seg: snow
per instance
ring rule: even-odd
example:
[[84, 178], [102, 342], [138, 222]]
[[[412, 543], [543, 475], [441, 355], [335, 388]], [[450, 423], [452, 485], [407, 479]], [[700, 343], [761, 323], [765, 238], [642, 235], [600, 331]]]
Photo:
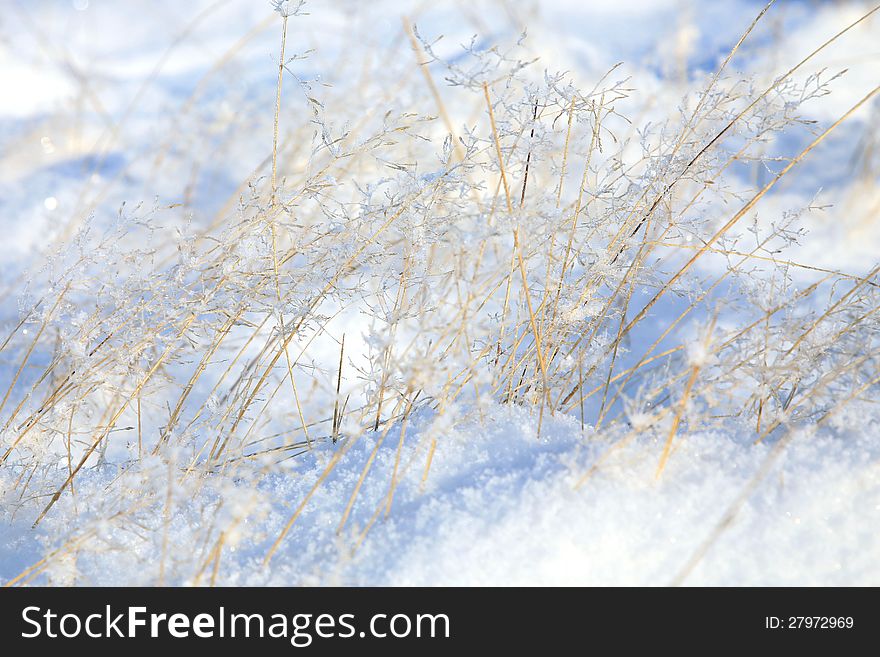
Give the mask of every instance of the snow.
[[[0, 344], [79, 253], [98, 258], [90, 284], [74, 288], [81, 308], [63, 306], [15, 385], [19, 364], [44, 315], [26, 321], [11, 350], [0, 350], [0, 395], [13, 391], [0, 412], [0, 453], [13, 449], [44, 394], [27, 394], [57, 352], [84, 364], [101, 339], [77, 334], [107, 300], [136, 289], [147, 299], [138, 314], [101, 320], [119, 328], [112, 364], [82, 407], [66, 399], [45, 422], [70, 427], [71, 457], [59, 429], [26, 434], [27, 458], [0, 463], [0, 582], [60, 585], [781, 585], [879, 585], [880, 574], [880, 409], [869, 394], [846, 395], [871, 377], [858, 375], [832, 391], [828, 421], [793, 422], [790, 408], [768, 404], [763, 426], [783, 420], [770, 438], [756, 436], [754, 416], [733, 417], [751, 390], [734, 393], [714, 385], [724, 364], [713, 351], [735, 327], [737, 308], [706, 311], [655, 348], [682, 347], [682, 363], [697, 376], [688, 400], [676, 386], [663, 409], [644, 402], [643, 391], [608, 384], [608, 418], [601, 390], [589, 400], [583, 424], [577, 405], [552, 414], [537, 403], [509, 403], [489, 393], [496, 380], [479, 371], [461, 396], [445, 403], [463, 338], [435, 361], [422, 356], [457, 321], [441, 275], [420, 291], [428, 319], [394, 309], [397, 277], [430, 270], [429, 258], [400, 259], [383, 270], [381, 242], [364, 256], [362, 284], [375, 296], [345, 306], [346, 280], [338, 298], [311, 308], [310, 284], [320, 290], [330, 267], [348, 263], [373, 230], [369, 215], [404, 187], [391, 166], [363, 197], [336, 171], [300, 208], [339, 189], [338, 216], [323, 216], [325, 234], [342, 236], [319, 267], [309, 265], [318, 248], [306, 243], [289, 264], [307, 273], [291, 280], [298, 306], [275, 301], [270, 285], [265, 326], [230, 322], [228, 343], [208, 360], [180, 420], [155, 453], [149, 453], [211, 338], [203, 315], [211, 294], [188, 281], [199, 274], [200, 232], [209, 229], [235, 246], [216, 270], [243, 281], [224, 301], [257, 289], [275, 254], [268, 232], [239, 238], [216, 217], [246, 215], [247, 180], [267, 184], [281, 20], [268, 2], [75, 2], [20, 3], [0, 25], [0, 85], [11, 92], [0, 95]], [[291, 21], [288, 56], [316, 48], [316, 57], [288, 62], [281, 139], [293, 119], [309, 122], [317, 101], [335, 121], [323, 127], [335, 136], [375, 120], [392, 126], [398, 115], [360, 115], [358, 102], [437, 109], [423, 87], [416, 67], [393, 69], [393, 79], [355, 89], [344, 76], [413, 61], [398, 17], [410, 16], [440, 57], [452, 60], [475, 33], [482, 43], [512, 43], [528, 26], [528, 52], [544, 68], [570, 71], [572, 80], [588, 90], [614, 65], [641, 99], [618, 101], [635, 126], [609, 124], [629, 132], [673, 118], [686, 89], [700, 87], [763, 5], [752, 2], [583, 2], [546, 0], [509, 12], [503, 3], [409, 3], [307, 2]], [[778, 257], [850, 274], [848, 286], [874, 268], [880, 248], [878, 173], [873, 147], [877, 104], [863, 108], [758, 206], [764, 226], [795, 210], [806, 235]], [[761, 89], [821, 42], [871, 9], [864, 2], [778, 3], [735, 63]], [[312, 312], [315, 320], [287, 346], [307, 419], [347, 405], [339, 440], [292, 448], [286, 436], [300, 425], [282, 355], [274, 377], [236, 421], [233, 409], [243, 393], [224, 372], [228, 364], [258, 363], [273, 338]], [[811, 63], [806, 72], [850, 70], [830, 85], [831, 93], [804, 104], [802, 118], [828, 125], [877, 84], [876, 14]], [[417, 212], [403, 229], [417, 247], [448, 233], [468, 250], [470, 239], [509, 240], [506, 215], [489, 228], [454, 227], [455, 206], [448, 225], [423, 225]], [[386, 384], [404, 389], [384, 409], [398, 419], [364, 431], [355, 413], [374, 390], [386, 351], [398, 349]], [[630, 367], [693, 293], [685, 288], [628, 336], [618, 367]], [[115, 403], [127, 399], [126, 377], [146, 381], [116, 418], [110, 436], [45, 515], [40, 516]], [[173, 355], [153, 376], [142, 363], [176, 344], [177, 311], [192, 307], [194, 350]], [[561, 300], [559, 320], [575, 333], [603, 311], [603, 300]], [[844, 319], [804, 335], [805, 358], [831, 358]], [[322, 161], [308, 156], [309, 144], [282, 144], [282, 176], [293, 180]], [[767, 140], [766, 154], [798, 152], [811, 138], [809, 126]], [[462, 135], [485, 118], [452, 89], [448, 97]], [[235, 420], [229, 459], [200, 470], [200, 458]], [[753, 295], [772, 307], [776, 282], [767, 263], [755, 264]], [[424, 159], [406, 183], [426, 187], [444, 182], [442, 161]], [[734, 170], [728, 181], [743, 197], [762, 166], [782, 167], [770, 159]], [[687, 420], [729, 397], [731, 420], [694, 427]], [[418, 154], [441, 152], [445, 127], [412, 119], [408, 129], [436, 140]], [[711, 215], [722, 204], [743, 205], [724, 189], [708, 205], [705, 226], [730, 214]], [[724, 271], [724, 258], [705, 258], [694, 270], [708, 281]], [[816, 281], [816, 271], [792, 267], [789, 276], [798, 290]], [[807, 365], [776, 396], [814, 384]], [[141, 396], [150, 445], [137, 454]], [[491, 306], [469, 327], [478, 334], [498, 308]], [[877, 339], [872, 327], [859, 336], [867, 356]], [[647, 303], [654, 290], [635, 291], [632, 312]], [[597, 333], [594, 349], [605, 348], [614, 334]], [[672, 455], [659, 476], [657, 467], [667, 443]], [[336, 379], [343, 334], [345, 376]], [[790, 316], [815, 310], [810, 300]]]
[[[295, 477], [288, 474], [263, 477], [255, 488], [245, 483], [185, 500], [169, 522], [169, 565], [198, 545], [200, 518], [219, 497], [228, 500], [222, 520], [250, 516], [227, 548], [217, 585], [664, 585], [672, 582], [767, 458], [770, 447], [744, 444], [719, 433], [683, 436], [661, 480], [655, 480], [657, 437], [644, 437], [616, 451], [568, 416], [548, 420], [536, 440], [536, 418], [518, 408], [486, 407], [484, 425], [473, 419], [441, 431], [426, 490], [420, 488], [426, 450], [424, 436], [434, 419], [429, 413], [412, 418], [401, 459], [402, 471], [390, 516], [373, 527], [368, 540], [352, 555], [346, 538], [357, 538], [379, 507], [384, 511], [399, 435], [389, 434], [379, 449], [340, 539], [335, 529], [378, 437], [366, 436], [350, 449], [300, 517], [282, 551], [264, 569], [265, 539], [276, 535], [330, 458], [322, 450], [298, 463]], [[734, 522], [685, 581], [692, 585], [862, 585], [876, 583], [879, 540], [875, 527], [880, 518], [880, 482], [877, 475], [877, 421], [844, 438], [827, 435], [797, 437], [757, 491], [737, 513]], [[101, 520], [106, 507], [123, 502], [103, 500], [91, 513], [81, 501], [111, 491], [119, 495], [142, 496], [143, 479], [162, 488], [162, 474], [119, 473], [109, 468], [83, 475], [78, 488], [80, 524], [95, 528], [95, 537], [78, 551], [76, 564], [60, 564], [48, 578], [52, 583], [147, 584], [157, 576], [161, 531], [142, 541], [145, 530]], [[34, 536], [28, 531], [30, 517], [3, 518], [6, 527], [2, 556], [5, 577], [12, 576], [28, 563], [28, 556], [63, 530], [75, 503], [70, 497]], [[194, 583], [191, 576], [173, 583]], [[138, 468], [150, 473], [151, 463]]]

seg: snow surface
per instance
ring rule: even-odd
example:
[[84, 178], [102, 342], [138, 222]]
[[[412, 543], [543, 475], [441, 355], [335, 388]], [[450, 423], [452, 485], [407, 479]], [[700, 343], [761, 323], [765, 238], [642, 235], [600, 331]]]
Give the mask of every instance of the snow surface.
[[[291, 501], [302, 499], [330, 459], [330, 447], [302, 459], [297, 474], [261, 476], [228, 490], [205, 493], [172, 519], [168, 532], [171, 555], [196, 547], [204, 504], [220, 495], [243, 513], [252, 505], [263, 510], [243, 527], [239, 545], [231, 540], [217, 584], [239, 585], [661, 585], [671, 583], [763, 463], [770, 448], [745, 444], [722, 435], [700, 434], [683, 438], [661, 482], [655, 480], [657, 444], [645, 439], [612, 451], [569, 417], [549, 421], [536, 441], [536, 419], [523, 410], [504, 406], [483, 409], [490, 420], [481, 425], [471, 422], [443, 430], [426, 490], [420, 486], [431, 414], [413, 417], [401, 460], [403, 475], [394, 497], [392, 514], [372, 529], [367, 540], [353, 556], [346, 541], [337, 539], [336, 530], [351, 493], [378, 437], [366, 436], [353, 446], [309, 503], [284, 548], [265, 569], [263, 536], [275, 537], [292, 512]], [[863, 585], [877, 582], [880, 510], [878, 422], [844, 438], [821, 435], [794, 440], [771, 475], [738, 511], [734, 522], [685, 581], [695, 585]], [[155, 581], [160, 540], [140, 541], [138, 529], [100, 520], [105, 512], [124, 500], [104, 500], [79, 521], [99, 529], [75, 564], [58, 564], [49, 571], [49, 583], [147, 584]], [[6, 578], [18, 573], [56, 533], [63, 533], [75, 501], [69, 497], [33, 536], [29, 517], [6, 517], [2, 562]], [[393, 431], [384, 439], [342, 535], [356, 538], [379, 508], [383, 513], [399, 437]], [[78, 484], [78, 498], [99, 497], [120, 474], [107, 469], [85, 473]], [[136, 496], [162, 475], [144, 466], [148, 475], [127, 471], [114, 486]]]
[[[777, 456], [772, 444], [754, 444], [748, 433], [681, 433], [661, 479], [654, 477], [665, 431], [644, 431], [623, 445], [611, 443], [573, 416], [544, 416], [539, 437], [535, 412], [485, 401], [439, 415], [425, 407], [413, 412], [401, 442], [401, 427], [366, 434], [340, 448], [327, 442], [276, 469], [269, 458], [240, 468], [234, 480], [177, 482], [168, 472], [189, 462], [182, 450], [176, 465], [148, 458], [133, 464], [108, 453], [106, 461], [77, 475], [74, 495], [64, 495], [37, 529], [30, 528], [46, 499], [21, 499], [16, 486], [23, 473], [0, 465], [0, 581], [10, 581], [46, 555], [51, 563], [36, 584], [207, 584], [213, 567], [204, 527], [214, 521], [228, 527], [214, 583], [237, 585], [571, 585], [664, 585], [681, 581], [688, 585], [880, 585], [880, 413], [874, 404], [856, 401], [830, 427], [795, 435]], [[68, 219], [90, 204], [99, 221], [110, 222], [122, 200], [175, 199], [187, 157], [170, 152], [167, 176], [154, 179], [138, 168], [138, 156], [176, 127], [157, 118], [182, 106], [216, 60], [251, 29], [257, 30], [216, 84], [231, 93], [220, 101], [213, 86], [197, 99], [192, 121], [211, 121], [224, 113], [272, 113], [279, 24], [265, 2], [225, 2], [208, 11], [179, 45], [175, 37], [211, 2], [79, 2], [18, 3], [0, 22], [0, 88], [14, 91], [0, 95], [0, 291], [4, 292], [3, 333], [19, 319], [14, 296], [20, 282], [65, 235]], [[761, 6], [752, 2], [547, 2], [524, 3], [534, 53], [587, 85], [621, 60], [633, 86], [658, 96], [655, 108], [680, 95], [668, 79], [713, 69]], [[822, 266], [861, 272], [872, 266], [880, 250], [878, 180], [846, 175], [853, 146], [864, 140], [872, 117], [865, 109], [836, 144], [829, 144], [785, 191], [767, 199], [761, 210], [771, 215], [810, 200], [819, 188], [836, 206], [806, 218], [813, 238], [796, 247], [790, 257]], [[369, 3], [372, 18], [364, 19], [355, 2], [307, 3], [309, 28], [300, 35], [307, 46], [343, 52], [349, 39], [361, 40], [362, 50], [400, 38], [399, 15], [416, 13], [421, 32], [445, 36], [437, 51], [451, 54], [479, 28], [491, 38], [510, 38], [521, 27], [496, 3], [432, 3], [428, 9], [405, 3]], [[772, 50], [745, 51], [742, 67], [769, 80], [796, 56], [864, 13], [866, 3], [783, 3], [773, 17], [782, 39]], [[809, 106], [812, 120], [834, 120], [878, 81], [877, 17], [815, 62], [815, 68], [851, 68], [829, 96]], [[210, 216], [266, 153], [230, 136], [229, 156], [204, 175], [195, 195], [196, 215]], [[306, 496], [309, 500], [269, 565], [263, 563], [267, 550]], [[357, 353], [371, 328], [356, 316], [350, 317], [347, 344]], [[318, 340], [312, 353], [320, 362], [334, 363], [337, 346]], [[17, 362], [1, 360], [0, 390], [6, 389]], [[343, 527], [339, 525], [366, 465], [368, 470]], [[422, 477], [432, 440], [437, 446], [426, 481]], [[394, 471], [398, 482], [387, 518], [385, 508]], [[70, 134], [52, 133], [69, 120]], [[185, 124], [177, 148], [186, 152]], [[113, 519], [126, 508], [125, 523]], [[462, 24], [461, 10], [474, 22]]]

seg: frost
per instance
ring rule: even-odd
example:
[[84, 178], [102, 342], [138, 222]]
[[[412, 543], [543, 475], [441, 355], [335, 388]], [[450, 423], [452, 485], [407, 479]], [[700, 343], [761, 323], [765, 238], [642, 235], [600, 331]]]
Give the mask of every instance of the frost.
[[[0, 565], [7, 582], [32, 564], [35, 584], [209, 584], [668, 583], [864, 583], [878, 578], [877, 539], [864, 529], [876, 518], [880, 293], [876, 221], [878, 159], [871, 102], [836, 123], [868, 89], [873, 41], [858, 30], [846, 31], [831, 61], [822, 49], [786, 76], [780, 53], [810, 52], [845, 26], [856, 4], [839, 3], [800, 13], [772, 36], [750, 37], [723, 70], [715, 69], [750, 21], [740, 10], [695, 8], [690, 19], [654, 3], [598, 16], [591, 3], [481, 5], [478, 22], [453, 2], [422, 12], [407, 4], [232, 1], [186, 28], [172, 16], [111, 2], [98, 22], [74, 20], [70, 5], [40, 29], [77, 63], [76, 72], [32, 56], [27, 32], [1, 28], [12, 78], [33, 79], [2, 99], [4, 256], [0, 265]], [[677, 572], [743, 492], [741, 507], [691, 573]], [[182, 35], [167, 52], [154, 35]], [[781, 8], [774, 5], [755, 27], [760, 31]], [[842, 56], [857, 68], [841, 77]]]
[[283, 17], [294, 16], [303, 14], [303, 8], [305, 4], [305, 0], [270, 0], [270, 3], [273, 9]]

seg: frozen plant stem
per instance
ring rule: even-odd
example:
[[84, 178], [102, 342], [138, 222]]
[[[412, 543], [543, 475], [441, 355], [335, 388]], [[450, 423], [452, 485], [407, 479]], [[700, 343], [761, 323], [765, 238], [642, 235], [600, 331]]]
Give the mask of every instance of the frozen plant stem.
[[341, 339], [339, 359], [333, 415], [332, 430], [332, 441], [334, 444], [337, 442], [342, 419], [339, 404], [341, 392], [342, 371], [344, 356], [345, 334], [343, 334]]
[[[547, 372], [544, 360], [540, 335], [530, 296], [526, 271], [519, 236], [519, 227], [513, 226], [513, 248], [521, 277], [524, 297], [527, 305], [529, 320], [535, 341], [536, 355], [542, 378], [542, 395], [546, 397], [549, 404], [549, 390], [547, 386]], [[510, 191], [505, 171], [503, 158], [494, 114], [487, 84], [483, 82], [483, 90], [489, 114], [491, 127], [500, 169], [500, 173], [504, 188], [508, 213], [512, 221], [514, 213], [510, 196]], [[523, 190], [523, 200], [525, 193], [525, 180]]]
[[288, 16], [285, 13], [282, 17], [282, 31], [277, 82], [276, 87], [276, 99], [273, 126], [272, 168], [271, 179], [270, 226], [272, 238], [272, 251], [276, 293], [279, 306], [279, 321], [281, 330], [284, 354], [293, 396], [300, 422], [307, 445], [311, 449], [312, 445], [299, 396], [294, 375], [293, 367], [285, 337], [286, 329], [283, 311], [282, 312], [283, 299], [281, 291], [278, 256], [276, 217], [278, 216], [277, 205], [277, 165], [280, 115], [288, 20]]
[[281, 106], [283, 75], [284, 68], [288, 17], [287, 15], [282, 15], [282, 29], [278, 71], [276, 90], [276, 97], [273, 127], [273, 139], [272, 158], [271, 181], [271, 203], [274, 208], [276, 199], [277, 187], [277, 162], [279, 131], [279, 121]]

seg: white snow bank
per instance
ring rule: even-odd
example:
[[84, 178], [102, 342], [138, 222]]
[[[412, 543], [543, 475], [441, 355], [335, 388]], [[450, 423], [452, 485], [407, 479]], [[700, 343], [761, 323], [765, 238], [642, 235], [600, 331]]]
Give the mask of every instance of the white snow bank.
[[[107, 519], [114, 497], [161, 505], [166, 488], [160, 463], [152, 474], [152, 487], [133, 488], [141, 473], [84, 472], [75, 497], [67, 495], [35, 533], [48, 547], [94, 530], [95, 536], [51, 566], [48, 582], [111, 585], [153, 581], [159, 568], [163, 540], [167, 540], [166, 574], [175, 583], [206, 583], [210, 573], [196, 574], [213, 545], [205, 542], [205, 518], [221, 495], [227, 502], [214, 522], [231, 526], [216, 577], [217, 584], [504, 585], [634, 584], [663, 585], [673, 580], [760, 468], [771, 448], [742, 443], [720, 434], [683, 435], [660, 481], [654, 475], [661, 446], [647, 436], [614, 451], [569, 416], [545, 419], [540, 440], [536, 436], [536, 418], [520, 407], [484, 407], [485, 425], [475, 417], [451, 427], [428, 411], [413, 414], [400, 458], [392, 515], [383, 517], [400, 437], [396, 429], [385, 436], [342, 532], [337, 527], [379, 435], [372, 434], [355, 442], [314, 495], [267, 566], [262, 563], [268, 547], [326, 467], [336, 447], [328, 445], [295, 460], [295, 470], [263, 478], [255, 489], [244, 479], [233, 489], [214, 491], [210, 479], [193, 482], [193, 489], [173, 491], [180, 499], [164, 531], [160, 513]], [[857, 433], [797, 436], [685, 582], [696, 585], [860, 585], [880, 583], [880, 535], [875, 531], [880, 515], [880, 475], [876, 420]], [[36, 547], [28, 526], [39, 504], [29, 505], [8, 518], [11, 505], [3, 504], [2, 578], [8, 580], [30, 563], [17, 556]], [[431, 435], [437, 436], [437, 447], [425, 489], [420, 486]], [[378, 508], [379, 516], [358, 550], [353, 549]], [[600, 457], [602, 465], [583, 480]]]

